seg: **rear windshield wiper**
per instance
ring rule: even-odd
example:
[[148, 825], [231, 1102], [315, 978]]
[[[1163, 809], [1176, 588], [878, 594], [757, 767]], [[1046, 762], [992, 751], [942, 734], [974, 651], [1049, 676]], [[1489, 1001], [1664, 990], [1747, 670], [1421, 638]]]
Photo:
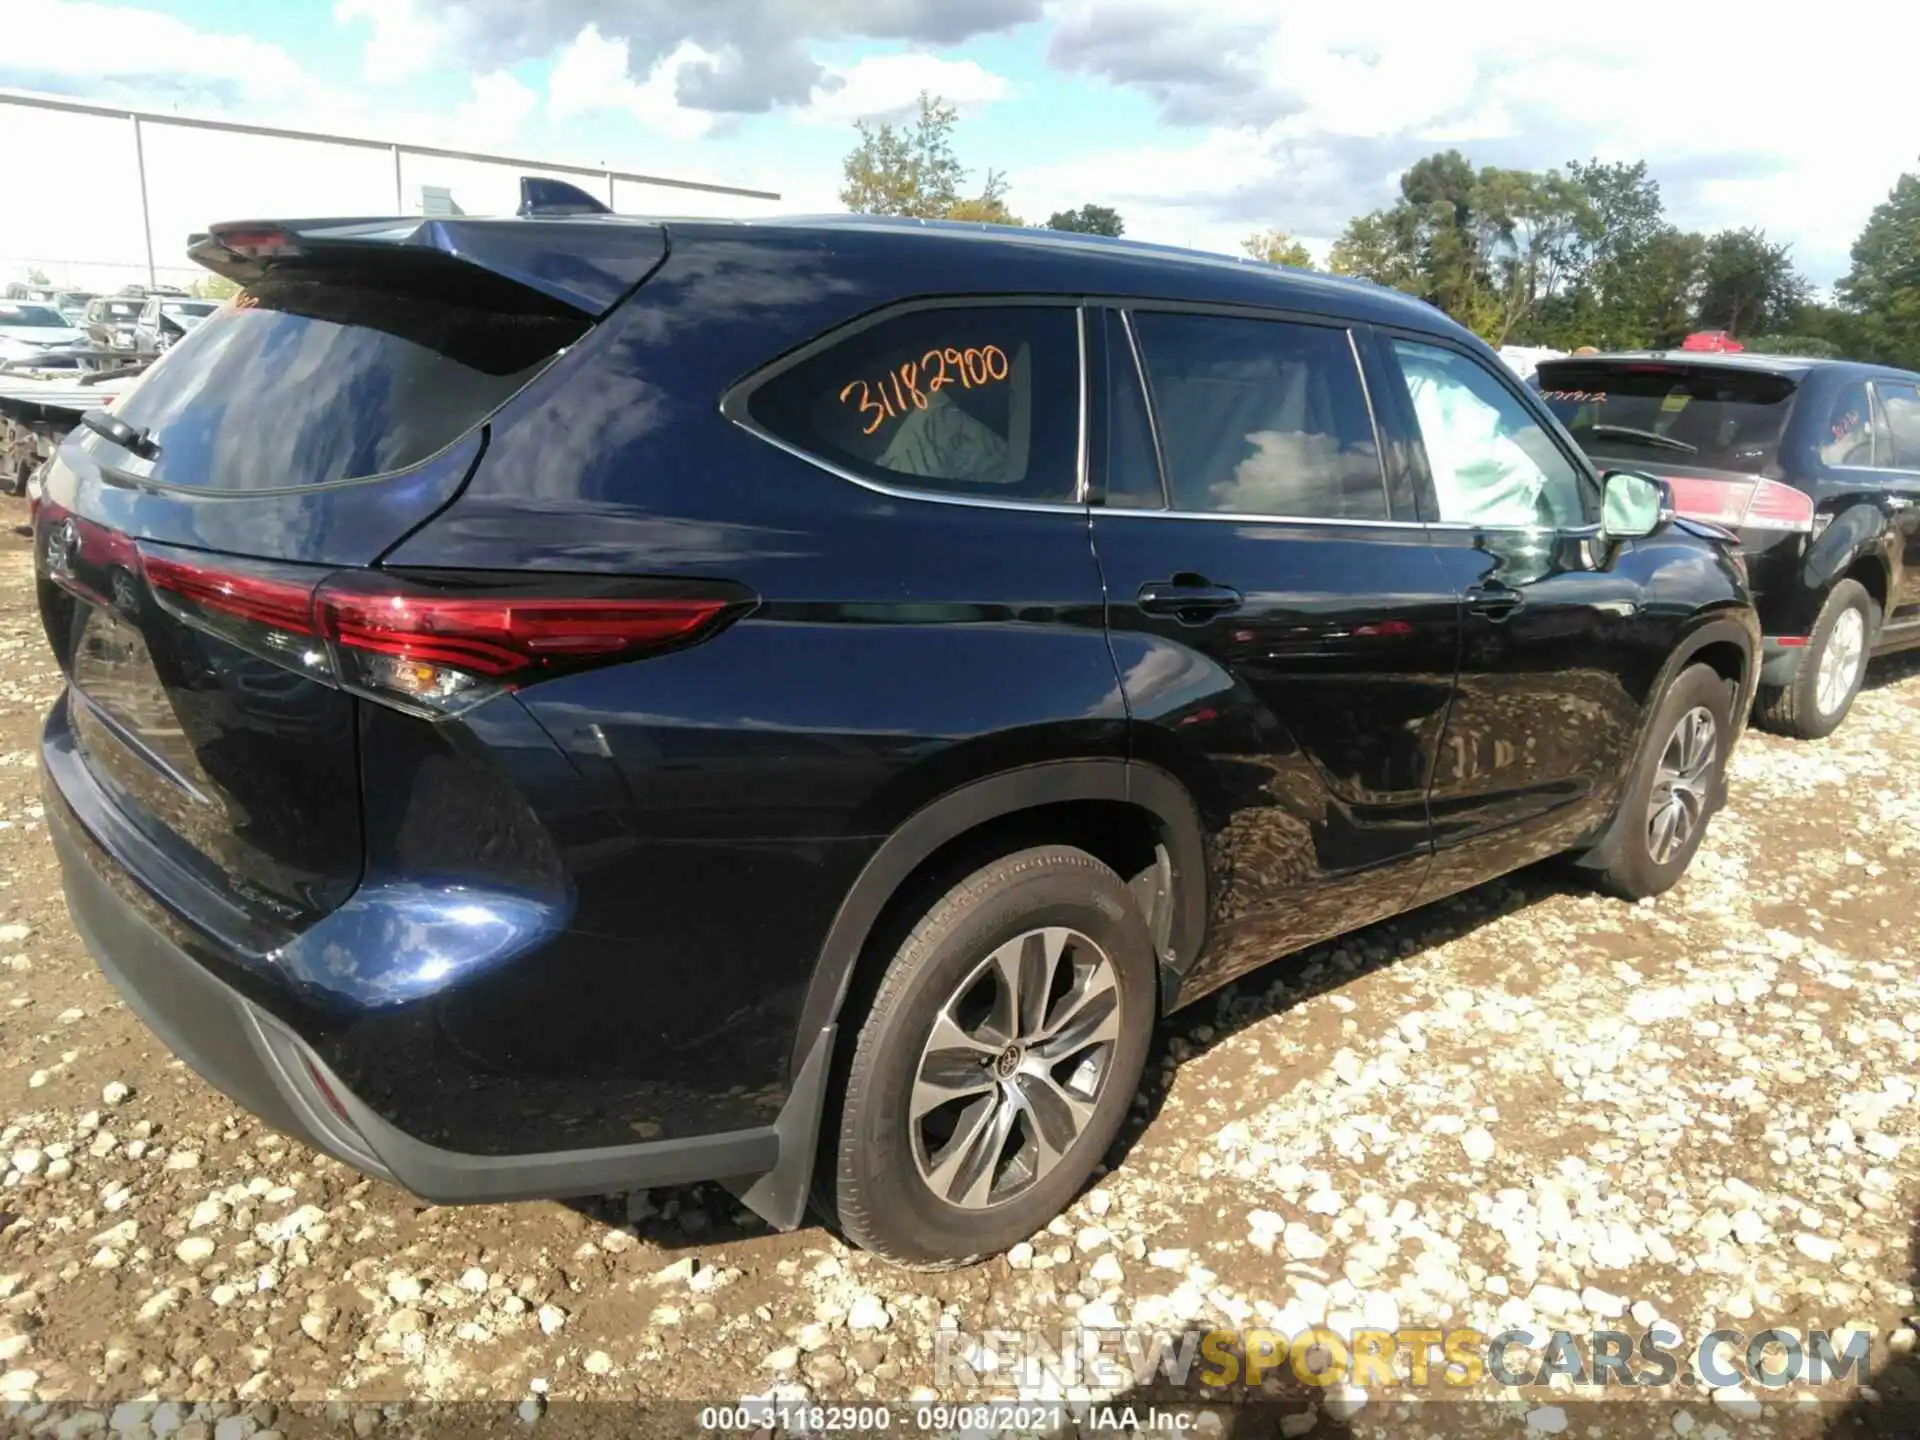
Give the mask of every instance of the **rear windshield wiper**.
[[153, 460], [159, 456], [161, 447], [152, 439], [150, 431], [132, 426], [103, 410], [97, 409], [84, 412], [80, 422], [87, 428], [119, 445], [131, 453], [144, 459]]
[[1592, 435], [1631, 439], [1657, 446], [1689, 453], [1698, 453], [1698, 446], [1656, 432], [1632, 427], [1603, 423], [1582, 427]]

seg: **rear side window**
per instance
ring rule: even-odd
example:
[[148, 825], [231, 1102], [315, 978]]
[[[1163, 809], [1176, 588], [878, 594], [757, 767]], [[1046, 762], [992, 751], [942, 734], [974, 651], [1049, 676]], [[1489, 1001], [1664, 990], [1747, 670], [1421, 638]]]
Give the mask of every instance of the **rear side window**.
[[1898, 469], [1920, 471], [1920, 389], [1916, 385], [1878, 381], [1876, 387], [1887, 434], [1891, 444], [1892, 461], [1878, 461]]
[[1844, 387], [1836, 396], [1830, 408], [1826, 425], [1816, 442], [1821, 460], [1825, 465], [1868, 467], [1875, 465], [1872, 407], [1866, 383], [1856, 382]]
[[1137, 312], [1131, 317], [1149, 384], [1171, 508], [1177, 511], [1238, 513], [1321, 519], [1384, 520], [1389, 512], [1369, 408], [1347, 332], [1335, 327], [1212, 315]]
[[588, 326], [584, 316], [538, 308], [509, 314], [480, 306], [457, 286], [398, 288], [343, 277], [268, 280], [250, 288], [198, 324], [124, 394], [115, 414], [130, 425], [150, 430], [160, 449], [151, 475], [156, 481], [217, 491], [250, 491], [298, 488], [368, 477], [412, 466], [455, 440], [500, 405]]
[[1791, 376], [1709, 365], [1651, 361], [1597, 363], [1564, 361], [1541, 364], [1536, 374], [1540, 395], [1588, 455], [1630, 461], [1632, 466], [1645, 466], [1663, 457], [1671, 462], [1759, 474], [1775, 463], [1797, 385]]
[[768, 377], [747, 398], [748, 415], [768, 433], [806, 454], [858, 476], [894, 487], [982, 498], [1035, 502], [1071, 503], [1079, 492], [1080, 350], [1077, 313], [1067, 306], [954, 306], [913, 310], [861, 326]]

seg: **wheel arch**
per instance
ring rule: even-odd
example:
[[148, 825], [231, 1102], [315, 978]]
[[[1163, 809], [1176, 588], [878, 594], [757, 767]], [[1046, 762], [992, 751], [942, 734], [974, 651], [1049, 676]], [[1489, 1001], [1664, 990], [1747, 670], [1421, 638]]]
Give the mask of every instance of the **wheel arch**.
[[[1143, 905], [1159, 953], [1163, 997], [1170, 992], [1171, 976], [1197, 955], [1204, 935], [1208, 901], [1204, 841], [1199, 812], [1179, 780], [1155, 766], [1118, 759], [1047, 760], [958, 785], [922, 806], [896, 828], [872, 856], [844, 897], [825, 938], [801, 1007], [790, 1069], [796, 1075], [822, 1033], [837, 1022], [858, 974], [882, 958], [869, 953], [898, 908], [996, 845], [1011, 848], [1047, 840], [1092, 839], [1097, 854], [1104, 841], [1123, 850], [1149, 839], [1152, 858], [1135, 873], [1122, 875]], [[1103, 817], [1113, 820], [1113, 829], [1101, 836]]]

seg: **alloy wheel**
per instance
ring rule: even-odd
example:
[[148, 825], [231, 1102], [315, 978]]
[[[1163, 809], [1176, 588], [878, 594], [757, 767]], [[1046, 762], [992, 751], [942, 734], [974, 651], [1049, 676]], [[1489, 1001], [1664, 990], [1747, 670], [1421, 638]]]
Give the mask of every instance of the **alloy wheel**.
[[1106, 1086], [1122, 1029], [1121, 994], [1113, 962], [1092, 940], [1074, 929], [1056, 926], [1029, 930], [995, 949], [969, 973], [937, 1013], [918, 1063], [909, 1105], [911, 1140], [920, 1177], [941, 1201], [976, 1211], [999, 1205], [1027, 1191], [1055, 1168], [1090, 1123]]
[[1850, 606], [1837, 617], [1820, 658], [1816, 680], [1816, 702], [1823, 715], [1834, 715], [1844, 704], [1858, 682], [1863, 666], [1866, 646], [1865, 621], [1861, 611], [1855, 606]]
[[1647, 836], [1650, 858], [1662, 866], [1685, 847], [1706, 816], [1718, 752], [1717, 727], [1712, 713], [1704, 706], [1694, 706], [1681, 717], [1670, 736], [1657, 767], [1647, 812]]

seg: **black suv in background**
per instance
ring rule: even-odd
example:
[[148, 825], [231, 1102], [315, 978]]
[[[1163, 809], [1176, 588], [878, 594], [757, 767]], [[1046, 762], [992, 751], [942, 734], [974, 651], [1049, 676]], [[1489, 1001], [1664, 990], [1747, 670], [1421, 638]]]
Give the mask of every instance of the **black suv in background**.
[[1424, 304], [1368, 284], [1084, 236], [850, 218], [711, 224], [536, 213], [527, 217], [215, 226], [197, 256], [246, 287], [64, 444], [48, 473], [35, 534], [44, 627], [69, 681], [44, 730], [48, 811], [76, 925], [131, 1005], [213, 1084], [316, 1147], [443, 1202], [551, 1196], [719, 1178], [776, 1225], [798, 1224], [811, 1188], [857, 1243], [914, 1263], [992, 1253], [1043, 1227], [1104, 1156], [1136, 1091], [1157, 1017], [1283, 954], [1565, 851], [1628, 897], [1672, 886], [1701, 842], [1752, 695], [1759, 635], [1727, 537], [1664, 513], [1656, 481], [1598, 474], [1486, 346]]
[[1764, 665], [1755, 716], [1766, 728], [1807, 739], [1828, 735], [1842, 722], [1858, 690], [1869, 656], [1920, 643], [1920, 375], [1851, 362], [1738, 354], [1659, 352], [1578, 357], [1541, 363], [1533, 382], [1573, 436], [1600, 466], [1634, 466], [1665, 477], [1679, 511], [1738, 531], [1764, 634]]

